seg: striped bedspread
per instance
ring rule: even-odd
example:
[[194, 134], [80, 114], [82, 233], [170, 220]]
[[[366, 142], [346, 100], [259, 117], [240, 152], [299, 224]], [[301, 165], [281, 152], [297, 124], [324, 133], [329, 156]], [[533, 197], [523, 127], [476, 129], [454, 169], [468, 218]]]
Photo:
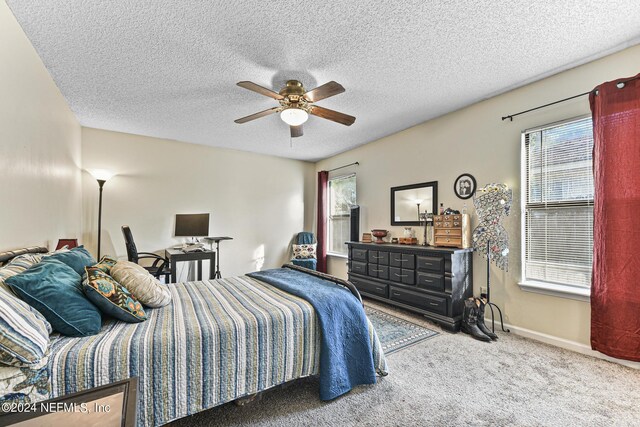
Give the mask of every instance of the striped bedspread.
[[[150, 319], [137, 325], [107, 320], [99, 335], [83, 338], [60, 337], [52, 343], [49, 364], [52, 397], [103, 385], [135, 376], [139, 377], [137, 426], [156, 426], [292, 380], [319, 373], [319, 329], [315, 312], [307, 301], [247, 276], [170, 285], [173, 302], [166, 307], [147, 311]], [[380, 344], [373, 328], [369, 323], [375, 367], [379, 373], [386, 374], [386, 364]]]

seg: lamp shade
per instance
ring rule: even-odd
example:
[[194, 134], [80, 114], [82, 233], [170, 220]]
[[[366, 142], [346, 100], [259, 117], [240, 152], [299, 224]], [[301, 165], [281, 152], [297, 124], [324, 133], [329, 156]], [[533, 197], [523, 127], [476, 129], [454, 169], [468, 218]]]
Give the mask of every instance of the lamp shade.
[[93, 169], [89, 170], [89, 172], [96, 180], [101, 181], [106, 181], [113, 177], [116, 174], [111, 171], [103, 169]]
[[299, 108], [288, 108], [283, 110], [280, 114], [281, 119], [286, 123], [291, 126], [298, 126], [304, 123], [308, 120], [308, 116], [309, 116], [307, 112]]

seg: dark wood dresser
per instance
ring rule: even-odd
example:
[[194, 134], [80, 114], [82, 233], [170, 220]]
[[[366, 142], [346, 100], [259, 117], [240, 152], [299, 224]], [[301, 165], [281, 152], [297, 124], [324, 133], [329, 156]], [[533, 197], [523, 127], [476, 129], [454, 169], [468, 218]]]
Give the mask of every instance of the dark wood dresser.
[[472, 249], [463, 249], [410, 245], [364, 243], [356, 242], [347, 242], [349, 249], [348, 255], [349, 279], [363, 295], [420, 313], [449, 331], [458, 332], [460, 325], [465, 299], [473, 295], [472, 272]]

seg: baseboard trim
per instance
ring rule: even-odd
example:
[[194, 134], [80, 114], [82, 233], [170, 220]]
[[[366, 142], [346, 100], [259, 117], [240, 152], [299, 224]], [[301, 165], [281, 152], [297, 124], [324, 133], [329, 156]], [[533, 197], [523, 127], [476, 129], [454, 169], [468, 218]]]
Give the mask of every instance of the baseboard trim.
[[[636, 362], [613, 358], [602, 353], [592, 350], [588, 345], [554, 336], [520, 327], [505, 323], [505, 329], [510, 329], [512, 333], [551, 345], [573, 351], [585, 355], [605, 360], [636, 369], [640, 369], [640, 362]], [[485, 319], [485, 324], [490, 325], [491, 319]]]

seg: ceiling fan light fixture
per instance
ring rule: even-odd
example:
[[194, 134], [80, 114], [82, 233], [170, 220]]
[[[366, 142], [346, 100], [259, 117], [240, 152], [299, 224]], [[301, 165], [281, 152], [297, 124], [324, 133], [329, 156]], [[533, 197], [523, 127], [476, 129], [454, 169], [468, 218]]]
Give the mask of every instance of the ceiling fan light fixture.
[[287, 108], [280, 113], [281, 119], [286, 123], [291, 126], [297, 126], [301, 125], [307, 121], [309, 116], [307, 112], [299, 108], [291, 107], [292, 108]]

